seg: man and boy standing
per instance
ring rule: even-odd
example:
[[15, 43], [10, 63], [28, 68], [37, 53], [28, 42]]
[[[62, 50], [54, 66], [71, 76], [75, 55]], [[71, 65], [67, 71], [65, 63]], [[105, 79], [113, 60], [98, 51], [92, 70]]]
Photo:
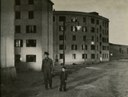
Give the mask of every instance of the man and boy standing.
[[[48, 88], [52, 89], [52, 81], [53, 67], [53, 63], [52, 59], [49, 58], [49, 53], [48, 52], [44, 52], [44, 57], [45, 57], [42, 62], [42, 70], [44, 78], [45, 89], [49, 89]], [[61, 90], [66, 91], [66, 87], [67, 77], [67, 72], [66, 67], [62, 66], [60, 74], [60, 86], [59, 90], [61, 91], [63, 91]]]

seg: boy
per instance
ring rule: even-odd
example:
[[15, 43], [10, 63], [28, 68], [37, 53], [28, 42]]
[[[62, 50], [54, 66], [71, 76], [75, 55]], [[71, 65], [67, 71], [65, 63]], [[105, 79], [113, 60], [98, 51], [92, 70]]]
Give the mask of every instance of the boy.
[[60, 86], [59, 90], [61, 91], [63, 91], [61, 90], [66, 91], [66, 86], [67, 76], [67, 72], [66, 67], [63, 66], [61, 69], [60, 76]]

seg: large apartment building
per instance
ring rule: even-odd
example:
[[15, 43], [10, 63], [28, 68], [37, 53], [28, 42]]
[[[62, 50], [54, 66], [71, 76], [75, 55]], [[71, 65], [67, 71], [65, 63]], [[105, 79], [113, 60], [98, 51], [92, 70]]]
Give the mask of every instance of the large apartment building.
[[[103, 61], [109, 61], [109, 20], [106, 18], [101, 16], [96, 12], [92, 12], [88, 13], [84, 12], [64, 11], [55, 11], [53, 12], [54, 32], [54, 58], [56, 62], [62, 63], [63, 61], [63, 50], [65, 47], [65, 62], [66, 64], [81, 63], [86, 63], [90, 62], [93, 63]], [[81, 29], [77, 29], [77, 25], [81, 26]], [[63, 39], [65, 39], [65, 43], [63, 43]], [[64, 33], [66, 34], [63, 34]]]
[[44, 52], [47, 51], [50, 53], [50, 57], [53, 58], [53, 3], [49, 0], [15, 0], [15, 25], [15, 46], [15, 63], [17, 70], [25, 70], [29, 69], [40, 70], [41, 68], [42, 61], [43, 55]]

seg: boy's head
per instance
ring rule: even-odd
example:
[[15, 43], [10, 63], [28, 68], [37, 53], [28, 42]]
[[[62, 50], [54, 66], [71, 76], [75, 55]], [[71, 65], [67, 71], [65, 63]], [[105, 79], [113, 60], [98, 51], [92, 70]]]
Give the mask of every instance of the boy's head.
[[63, 72], [66, 71], [66, 67], [63, 66], [62, 69]]

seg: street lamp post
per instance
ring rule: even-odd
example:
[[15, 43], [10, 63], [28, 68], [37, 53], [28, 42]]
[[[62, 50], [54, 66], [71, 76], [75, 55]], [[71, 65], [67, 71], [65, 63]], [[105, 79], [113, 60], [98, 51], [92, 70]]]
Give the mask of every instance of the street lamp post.
[[[72, 22], [67, 22], [63, 21], [63, 67], [65, 64], [65, 37], [66, 25], [67, 23], [71, 23]], [[80, 30], [81, 29], [81, 25], [80, 27], [79, 22], [74, 22], [79, 24], [76, 26], [77, 30]]]

